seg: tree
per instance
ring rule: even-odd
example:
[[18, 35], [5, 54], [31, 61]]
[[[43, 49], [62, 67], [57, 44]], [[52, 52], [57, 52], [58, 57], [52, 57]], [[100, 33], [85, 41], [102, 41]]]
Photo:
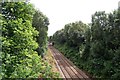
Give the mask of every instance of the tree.
[[[114, 13], [107, 14], [104, 12], [96, 12], [92, 17], [92, 21], [91, 32], [90, 34], [92, 35], [86, 35], [89, 37], [85, 39], [87, 40], [85, 41], [90, 42], [85, 45], [85, 49], [83, 54], [85, 53], [89, 55], [85, 56], [82, 57], [85, 58], [87, 57], [88, 60], [83, 62], [85, 62], [84, 66], [83, 64], [84, 69], [86, 69], [95, 76], [97, 77], [112, 78], [120, 78], [118, 77], [119, 73], [119, 67], [116, 65], [119, 65], [119, 61], [118, 57], [120, 52], [119, 53], [120, 48], [119, 50], [120, 45], [119, 44], [120, 38], [119, 34], [120, 32], [119, 23], [119, 19], [120, 19], [118, 15], [119, 15], [119, 9], [113, 12]], [[90, 47], [86, 46], [89, 44]], [[85, 67], [86, 66], [88, 67]]]
[[87, 25], [83, 23], [81, 21], [77, 22], [68, 24], [65, 25], [64, 29], [62, 29], [56, 32], [53, 36], [53, 37], [56, 43], [57, 42], [62, 44], [67, 43], [67, 45], [71, 46], [72, 48], [72, 46], [75, 47], [81, 46], [79, 45], [81, 44], [84, 42], [84, 38], [85, 32], [87, 29]]
[[37, 37], [37, 41], [39, 45], [38, 49], [37, 50], [38, 54], [42, 56], [42, 58], [47, 48], [47, 34], [49, 22], [47, 17], [44, 15], [43, 14], [43, 13], [38, 10], [36, 10], [34, 15], [33, 18], [33, 23], [32, 21], [33, 28], [34, 26], [39, 33], [39, 36]]

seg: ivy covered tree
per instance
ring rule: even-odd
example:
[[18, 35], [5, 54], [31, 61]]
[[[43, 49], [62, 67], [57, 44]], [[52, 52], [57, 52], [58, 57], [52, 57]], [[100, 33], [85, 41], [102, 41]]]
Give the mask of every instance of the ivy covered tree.
[[35, 51], [38, 47], [39, 46], [37, 42], [35, 41], [37, 41], [36, 37], [37, 37], [39, 33], [35, 28], [36, 27], [32, 27], [32, 21], [33, 15], [35, 12], [35, 10], [33, 6], [29, 3], [27, 4], [23, 2], [17, 2], [13, 3], [9, 2], [6, 2], [2, 3], [2, 16], [1, 20], [2, 24], [2, 53], [0, 57], [1, 60], [2, 58], [2, 64], [0, 67], [1, 71], [0, 75], [0, 79], [3, 78], [36, 78], [40, 77], [41, 78], [45, 78], [50, 77], [48, 78], [55, 77], [56, 77], [56, 74], [51, 71], [51, 67], [47, 62], [43, 61], [36, 51]]

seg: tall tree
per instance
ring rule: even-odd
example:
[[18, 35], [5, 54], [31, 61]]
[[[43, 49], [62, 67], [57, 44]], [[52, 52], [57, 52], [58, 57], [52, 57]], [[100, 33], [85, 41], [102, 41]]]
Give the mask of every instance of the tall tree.
[[43, 14], [43, 13], [38, 10], [36, 10], [34, 15], [33, 18], [33, 23], [32, 21], [33, 28], [34, 26], [39, 33], [39, 36], [37, 37], [37, 41], [39, 45], [39, 49], [38, 47], [37, 51], [39, 54], [40, 56], [41, 54], [42, 58], [47, 48], [47, 34], [49, 22], [47, 17], [44, 15]]

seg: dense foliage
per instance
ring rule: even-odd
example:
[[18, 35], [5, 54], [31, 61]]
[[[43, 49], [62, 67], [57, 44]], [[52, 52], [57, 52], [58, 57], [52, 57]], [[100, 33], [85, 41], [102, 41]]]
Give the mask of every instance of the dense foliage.
[[43, 14], [43, 13], [38, 10], [36, 10], [34, 15], [33, 18], [33, 22], [32, 23], [33, 27], [35, 27], [39, 33], [39, 37], [38, 35], [37, 40], [39, 46], [37, 50], [37, 51], [39, 54], [40, 55], [43, 57], [44, 53], [46, 52], [47, 46], [47, 34], [49, 22], [47, 17], [44, 15]]
[[[0, 61], [2, 58], [2, 64], [0, 67], [1, 72], [0, 75], [0, 79], [3, 78], [36, 78], [40, 77], [45, 78], [50, 77], [57, 77], [57, 75], [51, 71], [51, 66], [40, 57], [42, 56], [38, 56], [38, 54], [35, 50], [37, 49], [39, 45], [38, 45], [36, 37], [37, 37], [39, 33], [35, 28], [36, 27], [32, 27], [32, 21], [33, 15], [35, 12], [35, 11], [34, 7], [30, 4], [29, 3], [27, 4], [23, 2], [17, 2], [13, 3], [9, 2], [6, 2], [2, 3], [2, 13], [0, 16], [2, 17], [0, 21], [1, 21], [2, 25], [2, 51], [0, 54]], [[42, 24], [44, 23], [38, 22]]]
[[72, 23], [65, 25], [65, 28], [56, 32], [50, 39], [55, 43], [55, 47], [57, 47], [60, 51], [64, 53], [64, 55], [70, 59], [75, 64], [80, 68], [87, 71], [93, 75], [94, 77], [107, 78], [119, 78], [120, 72], [120, 9], [119, 9], [117, 10], [116, 10], [112, 13], [107, 14], [103, 11], [99, 12], [97, 12], [93, 15], [92, 16], [92, 23], [91, 23], [88, 28], [85, 24], [81, 23], [78, 24], [78, 22]]

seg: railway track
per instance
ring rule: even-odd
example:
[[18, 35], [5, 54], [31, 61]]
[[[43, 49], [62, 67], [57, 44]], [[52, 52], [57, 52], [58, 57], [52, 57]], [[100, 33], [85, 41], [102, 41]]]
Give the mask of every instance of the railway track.
[[87, 74], [78, 68], [70, 61], [62, 54], [56, 49], [52, 46], [47, 47], [49, 48], [52, 53], [53, 56], [55, 60], [57, 67], [59, 70], [61, 75], [63, 75], [60, 77], [66, 80], [69, 80], [67, 79], [72, 80], [91, 80], [89, 76], [87, 75], [85, 75]]

